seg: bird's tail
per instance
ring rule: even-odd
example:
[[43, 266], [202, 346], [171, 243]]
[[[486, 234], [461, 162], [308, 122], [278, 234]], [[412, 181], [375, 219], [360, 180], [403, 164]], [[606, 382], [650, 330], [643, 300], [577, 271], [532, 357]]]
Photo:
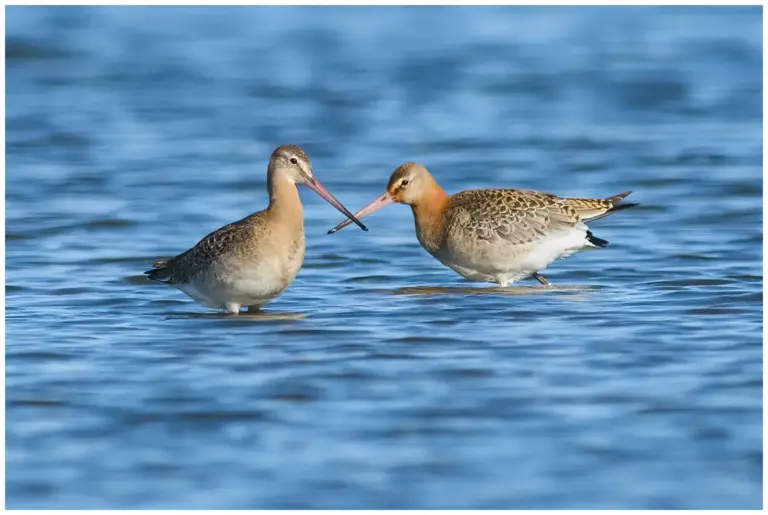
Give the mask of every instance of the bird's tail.
[[627, 203], [623, 200], [633, 192], [627, 191], [602, 199], [595, 199], [573, 198], [567, 199], [567, 203], [579, 213], [580, 217], [583, 222], [590, 222], [610, 215], [616, 212], [637, 206], [637, 203]]
[[166, 283], [170, 281], [171, 277], [171, 269], [168, 265], [168, 260], [162, 260], [153, 264], [153, 268], [144, 272], [144, 274], [148, 276], [148, 279], [153, 280], [159, 282]]

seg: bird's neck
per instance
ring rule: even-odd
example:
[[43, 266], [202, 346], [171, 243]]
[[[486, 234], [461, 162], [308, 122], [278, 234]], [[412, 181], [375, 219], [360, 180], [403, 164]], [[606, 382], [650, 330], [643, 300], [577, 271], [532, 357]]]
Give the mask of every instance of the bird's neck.
[[434, 252], [440, 245], [442, 241], [445, 224], [445, 210], [448, 204], [449, 196], [434, 180], [430, 187], [424, 189], [424, 193], [418, 202], [412, 204], [411, 206], [415, 221], [417, 234], [418, 239], [429, 252]]
[[303, 227], [303, 207], [301, 202], [296, 184], [284, 175], [270, 170], [268, 174], [268, 188], [270, 199], [268, 210], [272, 216], [286, 223], [291, 223]]

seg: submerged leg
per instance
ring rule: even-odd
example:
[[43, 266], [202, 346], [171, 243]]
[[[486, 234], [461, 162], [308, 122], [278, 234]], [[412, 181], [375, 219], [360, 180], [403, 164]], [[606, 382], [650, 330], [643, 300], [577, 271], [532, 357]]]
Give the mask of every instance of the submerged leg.
[[551, 284], [550, 282], [538, 273], [536, 272], [537, 273], [533, 273], [531, 277], [535, 278], [538, 282], [545, 286], [550, 286]]

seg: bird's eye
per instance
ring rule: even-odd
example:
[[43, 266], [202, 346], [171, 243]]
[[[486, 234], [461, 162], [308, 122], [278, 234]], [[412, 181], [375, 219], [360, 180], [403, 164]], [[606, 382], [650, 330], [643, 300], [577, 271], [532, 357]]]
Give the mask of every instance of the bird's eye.
[[404, 180], [402, 181], [401, 182], [401, 187], [407, 186], [409, 183], [409, 181], [408, 180]]
[[291, 159], [290, 157], [290, 162], [295, 165], [296, 164], [298, 164], [298, 162], [297, 158], [293, 157]]

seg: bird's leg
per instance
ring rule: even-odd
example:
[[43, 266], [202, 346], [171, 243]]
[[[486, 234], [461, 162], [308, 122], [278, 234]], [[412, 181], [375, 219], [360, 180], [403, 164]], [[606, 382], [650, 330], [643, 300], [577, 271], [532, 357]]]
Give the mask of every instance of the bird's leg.
[[550, 282], [538, 273], [536, 272], [537, 273], [533, 273], [531, 277], [535, 278], [538, 282], [544, 286], [550, 286], [551, 284]]
[[246, 308], [248, 309], [248, 313], [255, 313], [260, 311], [261, 309], [261, 305], [250, 305]]

